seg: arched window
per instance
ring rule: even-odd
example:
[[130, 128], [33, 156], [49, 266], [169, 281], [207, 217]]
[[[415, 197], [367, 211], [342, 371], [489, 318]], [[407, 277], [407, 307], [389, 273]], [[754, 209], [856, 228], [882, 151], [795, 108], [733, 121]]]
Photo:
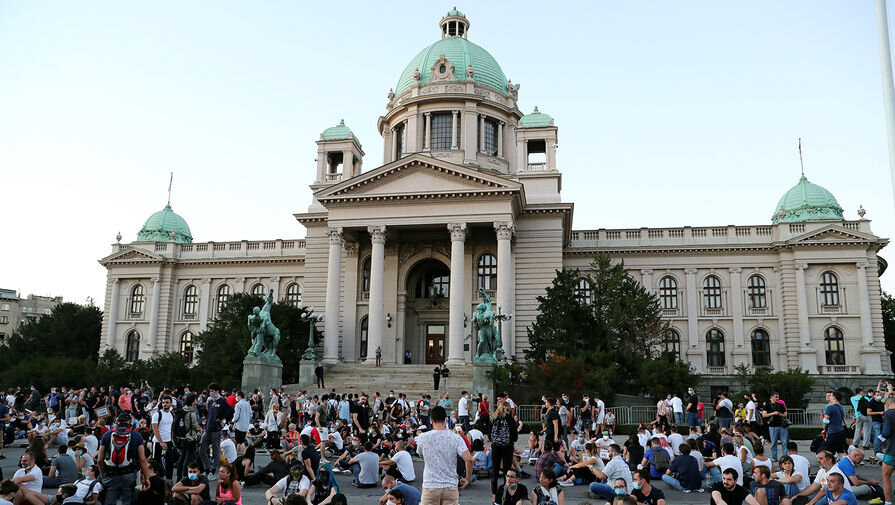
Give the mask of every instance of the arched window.
[[226, 305], [230, 298], [232, 293], [231, 289], [228, 284], [223, 284], [218, 288], [217, 293], [217, 312], [220, 313]]
[[426, 289], [426, 294], [431, 298], [437, 297], [446, 298], [450, 296], [450, 274], [446, 269], [432, 272], [429, 273], [428, 281]]
[[477, 288], [488, 291], [497, 290], [497, 261], [494, 255], [490, 254], [484, 254], [479, 257], [478, 263], [477, 280]]
[[362, 293], [369, 293], [370, 289], [371, 273], [371, 258], [369, 257], [363, 262], [362, 273]]
[[827, 271], [821, 275], [820, 282], [820, 288], [821, 302], [823, 306], [839, 306], [840, 303], [839, 298], [838, 279], [835, 273]]
[[825, 352], [827, 365], [846, 365], [845, 354], [844, 339], [842, 331], [838, 327], [832, 326], [825, 330]]
[[580, 302], [590, 306], [593, 302], [593, 295], [591, 283], [586, 278], [580, 278], [577, 282], [574, 291], [575, 298]]
[[139, 357], [140, 334], [135, 330], [132, 330], [127, 334], [126, 341], [125, 360], [130, 363], [137, 361]]
[[267, 294], [265, 286], [261, 283], [257, 283], [251, 287], [251, 293], [252, 295], [265, 297]]
[[704, 279], [703, 286], [703, 291], [704, 307], [708, 309], [720, 309], [722, 306], [722, 300], [721, 281], [717, 276], [709, 275]]
[[765, 279], [759, 275], [752, 275], [748, 280], [747, 284], [749, 305], [750, 308], [767, 308], [766, 286]]
[[670, 361], [673, 362], [680, 360], [680, 334], [675, 330], [669, 327], [665, 332], [663, 338], [663, 356]]
[[196, 285], [188, 285], [184, 291], [183, 306], [183, 314], [185, 318], [192, 318], [196, 316], [198, 301], [198, 291]]
[[665, 276], [660, 280], [659, 287], [659, 296], [662, 309], [673, 310], [678, 308], [677, 289], [677, 282], [672, 276]]
[[292, 283], [287, 286], [286, 293], [286, 302], [296, 307], [300, 306], [302, 299], [302, 293], [301, 286], [297, 283]]
[[361, 321], [360, 332], [360, 341], [359, 358], [364, 359], [367, 357], [368, 349], [368, 317], [364, 316]]
[[706, 333], [707, 351], [707, 361], [709, 367], [721, 367], [725, 366], [725, 346], [723, 333], [718, 328], [712, 328]]
[[760, 328], [755, 330], [754, 330], [751, 336], [752, 358], [753, 365], [758, 366], [771, 366], [771, 361], [769, 335], [766, 330]]
[[143, 313], [145, 300], [145, 295], [144, 288], [141, 284], [137, 284], [132, 288], [131, 293], [130, 313], [134, 315], [139, 315]]
[[180, 353], [188, 363], [192, 363], [194, 356], [193, 335], [191, 331], [187, 330], [182, 333], [180, 341]]

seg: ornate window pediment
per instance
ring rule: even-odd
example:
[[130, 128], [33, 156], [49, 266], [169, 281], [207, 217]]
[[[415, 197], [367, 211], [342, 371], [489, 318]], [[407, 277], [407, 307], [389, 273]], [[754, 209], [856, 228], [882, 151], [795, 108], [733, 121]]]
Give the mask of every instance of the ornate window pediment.
[[455, 81], [454, 72], [454, 67], [448, 59], [447, 59], [443, 53], [438, 60], [434, 64], [431, 68], [432, 74], [430, 82], [449, 81]]

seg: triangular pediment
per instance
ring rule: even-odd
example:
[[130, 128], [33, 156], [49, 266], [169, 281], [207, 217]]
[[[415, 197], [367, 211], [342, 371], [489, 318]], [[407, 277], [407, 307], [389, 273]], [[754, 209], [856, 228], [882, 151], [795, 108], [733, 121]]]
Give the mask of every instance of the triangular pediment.
[[315, 195], [320, 202], [345, 198], [376, 198], [384, 196], [399, 195], [466, 194], [475, 194], [483, 192], [515, 192], [521, 190], [521, 184], [503, 177], [421, 155], [415, 154], [365, 173], [328, 188], [322, 189]]
[[136, 262], [159, 262], [164, 261], [163, 257], [145, 250], [130, 246], [126, 246], [125, 248], [99, 260], [100, 264], [106, 265], [104, 264], [119, 262], [125, 263]]
[[872, 235], [857, 231], [848, 229], [840, 225], [831, 225], [827, 226], [790, 239], [789, 242], [794, 244], [803, 243], [826, 243], [849, 242], [874, 242], [879, 239]]

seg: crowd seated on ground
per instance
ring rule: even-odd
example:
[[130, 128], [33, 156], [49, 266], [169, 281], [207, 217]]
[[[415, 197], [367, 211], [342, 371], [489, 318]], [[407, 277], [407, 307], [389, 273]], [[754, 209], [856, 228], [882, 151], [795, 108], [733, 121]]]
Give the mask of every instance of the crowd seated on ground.
[[[241, 504], [244, 489], [264, 485], [269, 504], [347, 504], [339, 486], [384, 489], [379, 504], [419, 504], [422, 480], [414, 469], [422, 436], [436, 427], [431, 414], [447, 415], [443, 427], [454, 432], [469, 454], [468, 466], [458, 455], [457, 486], [461, 491], [478, 480], [488, 480], [494, 504], [564, 504], [564, 488], [587, 485], [587, 495], [621, 503], [663, 505], [667, 497], [660, 484], [671, 493], [710, 492], [710, 501], [717, 504], [814, 505], [859, 497], [882, 504], [886, 482], [862, 479], [855, 470], [866, 463], [883, 463], [884, 472], [895, 464], [895, 448], [882, 447], [876, 438], [850, 438], [838, 394], [831, 391], [824, 419], [828, 440], [816, 453], [820, 471], [811, 479], [809, 462], [788, 439], [785, 405], [776, 393], [764, 401], [751, 394], [736, 409], [725, 393], [714, 400], [715, 419], [703, 420], [705, 408], [692, 389], [683, 398], [673, 393], [658, 402], [654, 421], [639, 425], [621, 445], [614, 439], [615, 421], [598, 394], [584, 395], [580, 401], [543, 397], [540, 430], [532, 430], [520, 449], [517, 439], [523, 427], [509, 394], [499, 393], [493, 405], [483, 396], [461, 395], [456, 413], [448, 394], [409, 399], [402, 393], [286, 394], [282, 391], [227, 391], [213, 383], [200, 392], [187, 387], [154, 389], [144, 382], [140, 387], [54, 388], [44, 397], [35, 388], [11, 390], [0, 407], [0, 425], [5, 445], [20, 441], [28, 446], [12, 479], [0, 483], [0, 504], [103, 503]], [[895, 437], [895, 394], [880, 385], [859, 398], [854, 410], [872, 418], [872, 433]], [[267, 454], [270, 462], [262, 466], [255, 464], [256, 454]], [[136, 477], [142, 482], [142, 491], [132, 494]]]

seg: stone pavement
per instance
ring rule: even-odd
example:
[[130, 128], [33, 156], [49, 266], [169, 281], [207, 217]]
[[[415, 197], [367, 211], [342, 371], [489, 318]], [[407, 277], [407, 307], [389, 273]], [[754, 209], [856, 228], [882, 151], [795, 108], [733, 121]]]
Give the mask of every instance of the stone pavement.
[[[370, 489], [359, 489], [351, 486], [351, 476], [347, 474], [337, 474], [337, 479], [343, 492], [348, 498], [349, 504], [375, 505], [383, 493], [378, 488]], [[653, 485], [665, 491], [667, 504], [696, 505], [706, 505], [709, 501], [709, 494], [685, 494], [671, 489], [661, 481]], [[485, 480], [472, 483], [460, 496], [460, 503], [488, 505], [490, 498], [490, 482]], [[14, 446], [3, 449], [3, 454], [7, 458], [0, 461], [0, 467], [4, 478], [11, 478], [17, 468], [17, 462], [24, 450], [21, 442], [17, 442]], [[605, 500], [586, 498], [586, 486], [563, 487], [566, 505], [577, 505], [584, 502], [588, 502], [594, 505], [603, 505]], [[264, 505], [266, 501], [264, 496], [265, 486], [261, 485], [246, 489], [242, 500], [244, 505]], [[859, 467], [858, 474], [864, 478], [879, 479], [881, 474], [880, 466], [868, 465]], [[812, 474], [817, 471], [815, 459], [808, 449], [809, 441], [799, 442], [800, 453], [812, 462]], [[422, 483], [423, 461], [415, 459], [414, 463], [417, 475], [417, 487]], [[255, 466], [259, 468], [269, 461], [266, 455], [258, 455]], [[529, 489], [536, 484], [534, 477], [520, 481]], [[533, 468], [529, 465], [525, 465], [524, 470], [532, 474]], [[623, 441], [622, 437], [614, 437], [620, 445]], [[51, 453], [55, 454], [55, 449], [50, 449]]]

